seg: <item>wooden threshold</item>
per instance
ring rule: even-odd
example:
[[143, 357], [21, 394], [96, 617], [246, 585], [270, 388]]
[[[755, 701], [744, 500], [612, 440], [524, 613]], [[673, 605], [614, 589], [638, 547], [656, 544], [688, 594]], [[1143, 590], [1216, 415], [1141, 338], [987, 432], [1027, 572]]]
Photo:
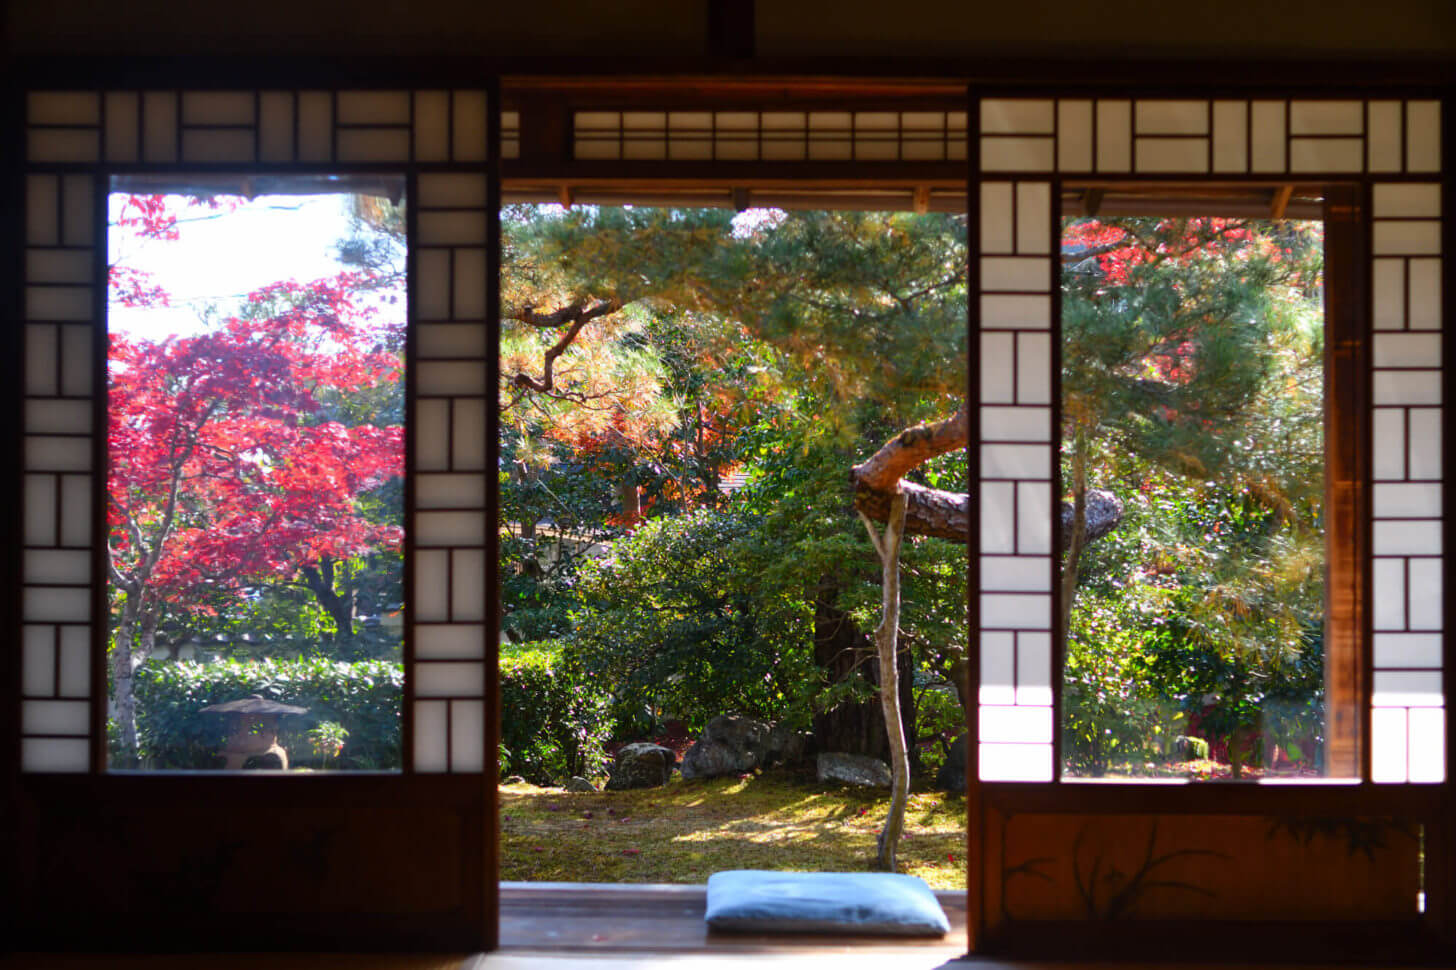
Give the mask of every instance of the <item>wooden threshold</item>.
[[951, 933], [943, 938], [914, 938], [883, 936], [713, 933], [703, 923], [707, 887], [700, 885], [644, 885], [504, 882], [500, 889], [500, 939], [504, 953], [512, 950], [730, 954], [793, 953], [807, 955], [914, 953], [936, 958], [925, 966], [934, 966], [967, 953], [965, 892], [956, 890], [936, 894], [951, 923]]

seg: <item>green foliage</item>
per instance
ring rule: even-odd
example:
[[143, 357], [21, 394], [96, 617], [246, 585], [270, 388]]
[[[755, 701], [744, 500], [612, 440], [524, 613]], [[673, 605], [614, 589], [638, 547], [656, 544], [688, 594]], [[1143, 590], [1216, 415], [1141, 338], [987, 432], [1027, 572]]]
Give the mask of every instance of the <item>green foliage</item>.
[[601, 772], [605, 763], [604, 745], [609, 735], [608, 701], [600, 681], [584, 676], [564, 661], [561, 641], [540, 641], [503, 647], [500, 663], [502, 712], [501, 777], [517, 774], [540, 784], [558, 783], [573, 775], [593, 776]]
[[[165, 769], [205, 769], [221, 767], [226, 730], [224, 717], [198, 713], [200, 709], [257, 694], [267, 699], [310, 709], [307, 715], [283, 717], [279, 739], [294, 767], [332, 767], [368, 770], [397, 770], [401, 764], [400, 739], [403, 672], [400, 662], [371, 660], [346, 663], [314, 657], [295, 660], [221, 661], [209, 664], [170, 662], [145, 664], [135, 673], [138, 704], [138, 743], [141, 756], [151, 767]], [[320, 731], [334, 740], [347, 739], [336, 755], [313, 752], [313, 735]]]

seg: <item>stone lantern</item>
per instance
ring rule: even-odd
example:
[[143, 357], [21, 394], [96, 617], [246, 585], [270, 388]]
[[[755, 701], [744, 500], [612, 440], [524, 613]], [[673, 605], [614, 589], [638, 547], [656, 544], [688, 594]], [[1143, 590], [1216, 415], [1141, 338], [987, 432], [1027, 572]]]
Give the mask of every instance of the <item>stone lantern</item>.
[[254, 694], [247, 698], [203, 708], [198, 713], [220, 714], [227, 718], [228, 738], [223, 752], [225, 756], [224, 770], [240, 770], [250, 758], [258, 759], [258, 767], [288, 769], [288, 757], [286, 751], [277, 741], [279, 722], [282, 717], [305, 714], [309, 710], [264, 699], [261, 695]]

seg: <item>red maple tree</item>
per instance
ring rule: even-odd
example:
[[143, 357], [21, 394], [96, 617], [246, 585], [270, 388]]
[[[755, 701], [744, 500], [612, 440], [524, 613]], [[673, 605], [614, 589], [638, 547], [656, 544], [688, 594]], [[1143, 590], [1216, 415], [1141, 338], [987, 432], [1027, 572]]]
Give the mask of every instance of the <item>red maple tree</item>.
[[[317, 589], [320, 573], [339, 561], [401, 546], [402, 528], [362, 515], [358, 498], [403, 473], [403, 428], [336, 419], [339, 398], [401, 379], [400, 325], [379, 323], [365, 294], [379, 283], [375, 274], [364, 270], [309, 282], [279, 281], [247, 295], [239, 312], [195, 333], [156, 340], [114, 331], [108, 337], [108, 567], [116, 610], [112, 658], [113, 694], [123, 757], [135, 758], [136, 738], [132, 674], [151, 654], [162, 618], [211, 613], [219, 592], [236, 594], [264, 582], [304, 582], [324, 601], [331, 590]], [[112, 270], [112, 300], [130, 306], [165, 303], [166, 294], [129, 271]], [[151, 225], [165, 225], [171, 217], [161, 206], [135, 204]]]

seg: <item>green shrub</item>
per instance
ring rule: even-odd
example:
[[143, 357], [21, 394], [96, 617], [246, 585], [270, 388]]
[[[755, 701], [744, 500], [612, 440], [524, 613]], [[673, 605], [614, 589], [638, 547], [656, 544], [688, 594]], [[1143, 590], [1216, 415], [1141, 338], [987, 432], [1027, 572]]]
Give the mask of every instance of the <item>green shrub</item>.
[[[316, 657], [293, 660], [228, 660], [204, 664], [183, 661], [145, 664], [135, 673], [139, 750], [146, 764], [159, 769], [220, 769], [226, 732], [225, 717], [197, 713], [203, 708], [257, 694], [267, 699], [310, 709], [308, 714], [282, 718], [279, 741], [288, 752], [291, 766], [338, 769], [397, 770], [401, 765], [400, 729], [403, 679], [402, 663], [382, 660], [339, 662]], [[329, 722], [346, 732], [336, 758], [314, 753], [309, 734]]]
[[554, 639], [503, 646], [500, 664], [502, 726], [501, 775], [518, 774], [536, 783], [552, 783], [573, 775], [599, 774], [605, 762], [604, 746], [610, 734], [607, 691], [595, 689], [598, 682], [583, 676], [563, 661], [563, 643]]

